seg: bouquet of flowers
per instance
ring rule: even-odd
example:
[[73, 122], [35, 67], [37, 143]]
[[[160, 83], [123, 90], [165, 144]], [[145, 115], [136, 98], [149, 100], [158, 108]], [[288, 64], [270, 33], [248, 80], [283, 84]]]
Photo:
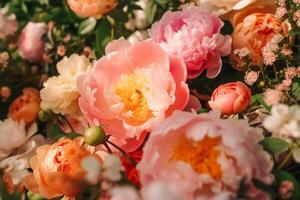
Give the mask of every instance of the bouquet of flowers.
[[84, 200], [233, 200], [238, 199], [269, 200], [300, 200], [300, 73], [300, 0], [294, 0], [120, 0], [0, 0], [0, 200], [41, 200], [45, 199]]

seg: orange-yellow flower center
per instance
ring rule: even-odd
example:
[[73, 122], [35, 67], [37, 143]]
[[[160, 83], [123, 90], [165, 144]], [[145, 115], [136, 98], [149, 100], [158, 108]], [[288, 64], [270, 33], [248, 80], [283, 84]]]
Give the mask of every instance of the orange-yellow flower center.
[[184, 137], [174, 147], [173, 153], [171, 157], [170, 161], [182, 161], [189, 164], [196, 173], [201, 174], [208, 174], [216, 180], [220, 179], [222, 175], [222, 171], [220, 166], [217, 160], [220, 154], [220, 150], [216, 147], [221, 143], [221, 138], [219, 137], [214, 138], [206, 137], [200, 141], [195, 141], [191, 139]]
[[144, 74], [138, 73], [134, 73], [130, 75], [123, 75], [120, 80], [116, 83], [115, 88], [115, 92], [121, 99], [121, 101], [124, 105], [124, 111], [123, 116], [128, 124], [135, 126], [141, 125], [151, 117], [152, 113], [148, 106], [147, 100], [143, 93], [149, 90], [146, 86], [147, 80]]

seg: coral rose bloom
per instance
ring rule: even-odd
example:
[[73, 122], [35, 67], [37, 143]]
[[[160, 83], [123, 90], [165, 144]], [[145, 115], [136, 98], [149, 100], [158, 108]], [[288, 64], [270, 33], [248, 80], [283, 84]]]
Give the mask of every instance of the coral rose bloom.
[[74, 11], [78, 16], [85, 17], [99, 17], [102, 15], [107, 13], [113, 9], [114, 9], [117, 4], [117, 0], [69, 0], [67, 1], [72, 11]]
[[87, 74], [78, 77], [77, 86], [80, 94], [79, 105], [84, 115], [91, 124], [101, 125], [105, 125], [106, 132], [113, 137], [120, 139], [130, 139], [139, 138], [143, 132], [150, 131], [156, 126], [164, 120], [165, 116], [169, 114], [176, 109], [183, 109], [187, 103], [189, 98], [189, 92], [186, 82], [186, 69], [182, 60], [177, 57], [169, 57], [159, 46], [148, 40], [132, 45], [127, 41], [122, 39], [113, 42], [108, 45], [106, 49], [106, 56], [102, 57]]
[[39, 91], [33, 88], [26, 88], [22, 90], [23, 94], [23, 95], [20, 96], [13, 101], [10, 105], [8, 113], [8, 116], [17, 121], [21, 121], [22, 120], [27, 123], [30, 123], [36, 120], [40, 109], [40, 100]]
[[70, 139], [62, 139], [52, 145], [46, 145], [42, 146], [37, 149], [37, 155], [31, 159], [30, 164], [34, 174], [30, 174], [25, 177], [25, 186], [32, 192], [41, 194], [43, 197], [51, 199], [57, 197], [64, 195], [68, 197], [72, 197], [76, 195], [81, 190], [83, 185], [82, 181], [85, 175], [85, 171], [82, 169], [81, 164], [82, 159], [90, 153], [80, 147], [81, 144], [79, 139], [72, 140]]
[[165, 13], [161, 20], [153, 25], [149, 33], [154, 42], [158, 43], [168, 54], [181, 57], [184, 61], [187, 67], [188, 74], [188, 78], [193, 78], [201, 74], [205, 70], [207, 70], [206, 76], [209, 78], [215, 78], [220, 72], [222, 63], [221, 56], [226, 56], [230, 54], [231, 50], [231, 38], [229, 35], [225, 36], [220, 33], [220, 31], [223, 26], [223, 22], [216, 16], [197, 7], [191, 8], [184, 8], [183, 11], [171, 12]]
[[[234, 31], [232, 35], [233, 42], [232, 43], [233, 49], [241, 49], [247, 47], [250, 52], [249, 56], [253, 65], [257, 65], [262, 63], [263, 59], [262, 50], [263, 48], [275, 35], [280, 34], [284, 36], [287, 35], [289, 27], [286, 23], [283, 23], [279, 20], [273, 14], [261, 13], [253, 13], [244, 18], [243, 20], [234, 27]], [[237, 69], [241, 69], [243, 62], [238, 56], [231, 53], [231, 59], [232, 63]]]
[[240, 82], [232, 82], [230, 83], [224, 84], [215, 89], [211, 97], [211, 100], [208, 102], [210, 107], [213, 109], [219, 109], [223, 112], [221, 113], [229, 115], [239, 113], [243, 111], [249, 106], [251, 98], [251, 92], [250, 90], [244, 83]]
[[221, 194], [227, 194], [232, 198], [218, 198], [221, 199], [236, 199], [237, 192], [243, 179], [248, 187], [247, 199], [268, 199], [266, 194], [256, 188], [252, 182], [253, 179], [257, 179], [267, 184], [271, 184], [273, 180], [271, 172], [273, 165], [272, 158], [259, 144], [260, 140], [263, 139], [262, 130], [250, 127], [246, 120], [220, 119], [219, 113], [215, 112], [197, 115], [191, 113], [179, 111], [175, 111], [173, 115], [165, 120], [160, 126], [153, 130], [144, 148], [144, 155], [138, 167], [139, 167], [142, 184], [145, 187], [156, 181], [164, 182], [167, 187], [171, 189], [180, 199], [188, 200], [199, 199], [212, 199]]

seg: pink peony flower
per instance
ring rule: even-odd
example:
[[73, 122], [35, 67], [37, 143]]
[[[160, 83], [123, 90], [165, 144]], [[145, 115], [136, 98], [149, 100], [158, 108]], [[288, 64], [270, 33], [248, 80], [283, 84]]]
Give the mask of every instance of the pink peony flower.
[[19, 52], [22, 58], [23, 58], [30, 61], [41, 61], [43, 56], [45, 45], [43, 39], [42, 41], [42, 37], [47, 31], [47, 25], [44, 23], [39, 23], [29, 22], [22, 31], [19, 37], [18, 42]]
[[229, 115], [239, 113], [243, 111], [247, 108], [250, 103], [251, 96], [251, 92], [250, 90], [244, 83], [240, 82], [233, 82], [221, 85], [217, 88], [216, 88], [211, 97], [211, 100], [208, 102], [210, 107], [213, 109], [221, 109], [223, 115], [224, 114]]
[[188, 112], [176, 111], [173, 115], [165, 120], [160, 126], [153, 130], [144, 148], [144, 154], [141, 161], [138, 166], [140, 172], [142, 184], [145, 187], [156, 181], [161, 181], [182, 199], [188, 200], [199, 199], [212, 199], [218, 195], [228, 193], [234, 200], [242, 179], [245, 179], [245, 183], [248, 187], [248, 195], [249, 199], [268, 199], [267, 195], [253, 185], [252, 180], [255, 178], [267, 184], [271, 184], [273, 180], [271, 172], [273, 165], [272, 158], [259, 144], [260, 140], [263, 139], [262, 130], [250, 127], [246, 120], [220, 119], [220, 113], [214, 112], [197, 115]]
[[4, 39], [9, 35], [10, 35], [14, 34], [17, 29], [18, 24], [17, 23], [15, 14], [12, 14], [8, 16], [7, 17], [8, 7], [5, 7], [0, 9], [0, 39]]
[[193, 78], [201, 74], [204, 70], [208, 70], [206, 76], [209, 78], [215, 78], [220, 72], [222, 63], [221, 56], [226, 56], [230, 54], [231, 50], [231, 44], [232, 40], [229, 35], [225, 36], [219, 33], [224, 23], [216, 16], [197, 7], [188, 8], [186, 7], [182, 11], [165, 13], [161, 20], [153, 25], [149, 33], [152, 39], [162, 47], [168, 54], [182, 57], [187, 65], [188, 78]]
[[[77, 78], [77, 87], [81, 96], [79, 99], [79, 106], [90, 124], [105, 125], [106, 132], [114, 138], [118, 140], [118, 144], [128, 150], [135, 150], [140, 143], [138, 141], [145, 131], [150, 131], [164, 120], [165, 116], [170, 115], [174, 109], [183, 109], [186, 105], [189, 99], [189, 92], [186, 82], [186, 69], [184, 63], [180, 58], [172, 56], [169, 57], [161, 48], [150, 40], [143, 41], [133, 45], [124, 39], [120, 39], [109, 44], [106, 49], [106, 55], [99, 60], [89, 72]], [[135, 145], [127, 145], [126, 139], [130, 139]]]

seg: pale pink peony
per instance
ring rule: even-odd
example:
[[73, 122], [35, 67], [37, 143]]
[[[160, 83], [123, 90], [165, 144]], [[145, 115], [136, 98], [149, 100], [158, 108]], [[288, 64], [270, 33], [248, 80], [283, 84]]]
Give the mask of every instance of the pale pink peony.
[[42, 37], [47, 31], [47, 25], [44, 23], [39, 23], [29, 22], [22, 31], [19, 37], [18, 42], [19, 52], [22, 58], [23, 58], [30, 61], [41, 61], [44, 52], [45, 44], [43, 40], [42, 41]]
[[15, 14], [12, 14], [8, 16], [7, 17], [8, 7], [5, 7], [0, 9], [0, 39], [4, 39], [9, 35], [10, 35], [14, 34], [17, 29], [17, 23]]
[[160, 126], [153, 130], [144, 148], [144, 154], [141, 161], [138, 166], [140, 173], [142, 184], [145, 188], [154, 181], [162, 181], [181, 199], [189, 200], [198, 199], [212, 199], [218, 195], [228, 193], [234, 200], [239, 189], [241, 180], [245, 178], [245, 183], [249, 189], [247, 195], [250, 199], [268, 199], [267, 195], [253, 185], [252, 180], [255, 178], [267, 184], [271, 184], [273, 180], [271, 172], [273, 166], [272, 157], [258, 144], [263, 138], [262, 129], [251, 128], [246, 120], [220, 119], [220, 113], [214, 112], [197, 115], [188, 112], [176, 111], [173, 115], [165, 120]]
[[220, 109], [222, 113], [228, 115], [235, 114], [239, 113], [243, 111], [249, 106], [251, 98], [251, 91], [244, 83], [240, 82], [231, 82], [229, 83], [220, 85], [219, 87], [215, 89], [211, 97], [211, 100], [208, 102], [210, 107], [213, 109]]
[[266, 104], [270, 106], [278, 104], [283, 100], [283, 96], [284, 97], [282, 92], [278, 90], [268, 89], [264, 94], [264, 100]]
[[149, 33], [152, 39], [162, 47], [168, 54], [182, 57], [187, 65], [188, 78], [193, 78], [201, 74], [205, 70], [207, 70], [206, 76], [209, 78], [215, 78], [220, 72], [222, 63], [221, 56], [227, 56], [231, 51], [231, 44], [232, 40], [229, 34], [225, 36], [219, 33], [224, 23], [216, 16], [197, 7], [186, 7], [182, 11], [165, 13], [161, 20], [153, 25]]
[[[118, 144], [128, 150], [134, 150], [140, 143], [139, 139], [145, 131], [150, 131], [160, 123], [168, 115], [175, 109], [183, 109], [186, 105], [189, 99], [189, 92], [186, 82], [186, 69], [184, 63], [180, 58], [172, 56], [169, 57], [161, 48], [150, 40], [143, 41], [133, 45], [123, 39], [113, 41], [106, 47], [106, 55], [100, 59], [88, 73], [80, 76], [77, 80], [77, 87], [81, 96], [79, 99], [79, 106], [90, 124], [104, 125], [106, 132], [114, 138], [118, 140]], [[131, 144], [126, 146], [126, 139], [130, 139]]]

